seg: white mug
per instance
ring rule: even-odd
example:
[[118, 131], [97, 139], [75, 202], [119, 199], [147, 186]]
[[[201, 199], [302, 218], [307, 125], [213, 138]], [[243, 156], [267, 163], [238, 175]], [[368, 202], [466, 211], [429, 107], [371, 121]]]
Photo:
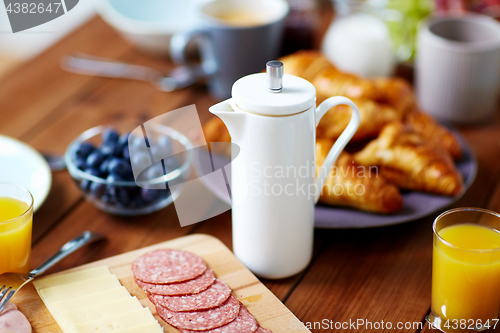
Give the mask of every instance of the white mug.
[[419, 31], [416, 64], [416, 89], [418, 100], [423, 109], [440, 120], [461, 123], [484, 121], [494, 116], [500, 83], [499, 71], [500, 67], [500, 23], [487, 16], [474, 14], [458, 17], [438, 17], [432, 18], [423, 24]]

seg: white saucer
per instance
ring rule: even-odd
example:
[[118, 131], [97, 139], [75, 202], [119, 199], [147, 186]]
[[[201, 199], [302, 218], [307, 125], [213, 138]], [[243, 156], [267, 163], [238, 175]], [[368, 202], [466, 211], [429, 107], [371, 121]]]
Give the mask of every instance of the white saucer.
[[34, 211], [36, 211], [44, 202], [50, 190], [52, 182], [52, 174], [49, 166], [41, 154], [30, 146], [18, 140], [6, 136], [0, 135], [0, 182], [4, 182], [19, 185], [24, 187], [32, 193], [34, 200]]

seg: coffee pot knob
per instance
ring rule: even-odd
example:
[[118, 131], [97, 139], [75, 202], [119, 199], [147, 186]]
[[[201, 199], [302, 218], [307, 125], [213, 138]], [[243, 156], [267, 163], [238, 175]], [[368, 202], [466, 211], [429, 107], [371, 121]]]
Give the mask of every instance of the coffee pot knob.
[[284, 67], [282, 62], [277, 60], [267, 61], [266, 68], [266, 73], [267, 89], [271, 92], [280, 92], [283, 88], [283, 69]]

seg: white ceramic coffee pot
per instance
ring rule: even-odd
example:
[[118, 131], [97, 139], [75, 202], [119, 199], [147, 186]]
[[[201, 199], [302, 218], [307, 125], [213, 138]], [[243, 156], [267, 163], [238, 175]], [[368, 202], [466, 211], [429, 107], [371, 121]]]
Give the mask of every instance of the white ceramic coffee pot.
[[[318, 200], [327, 175], [338, 156], [357, 130], [360, 120], [359, 110], [351, 100], [340, 96], [328, 98], [316, 108], [316, 90], [310, 82], [292, 75], [283, 75], [283, 64], [278, 61], [269, 61], [266, 73], [248, 75], [235, 82], [232, 88], [232, 98], [211, 107], [210, 112], [220, 117], [229, 130], [233, 143], [239, 146], [239, 153], [231, 162], [231, 179], [233, 242], [233, 250], [238, 259], [257, 275], [267, 278], [284, 278], [298, 273], [308, 265], [312, 256], [314, 223], [314, 205]], [[328, 154], [324, 166], [316, 178], [315, 159], [316, 126], [325, 113], [333, 107], [342, 104], [348, 105], [353, 110], [351, 120]]]

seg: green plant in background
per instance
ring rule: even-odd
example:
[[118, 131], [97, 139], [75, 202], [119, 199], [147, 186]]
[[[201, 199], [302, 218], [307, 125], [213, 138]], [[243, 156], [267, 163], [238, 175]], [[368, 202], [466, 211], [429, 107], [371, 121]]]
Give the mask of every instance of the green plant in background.
[[397, 56], [400, 61], [412, 61], [416, 50], [416, 39], [418, 28], [420, 21], [432, 13], [434, 9], [434, 1], [430, 0], [388, 0], [386, 3], [386, 8], [396, 10], [403, 15], [402, 26], [401, 21], [391, 20], [386, 21], [393, 41], [397, 48], [396, 52]]

